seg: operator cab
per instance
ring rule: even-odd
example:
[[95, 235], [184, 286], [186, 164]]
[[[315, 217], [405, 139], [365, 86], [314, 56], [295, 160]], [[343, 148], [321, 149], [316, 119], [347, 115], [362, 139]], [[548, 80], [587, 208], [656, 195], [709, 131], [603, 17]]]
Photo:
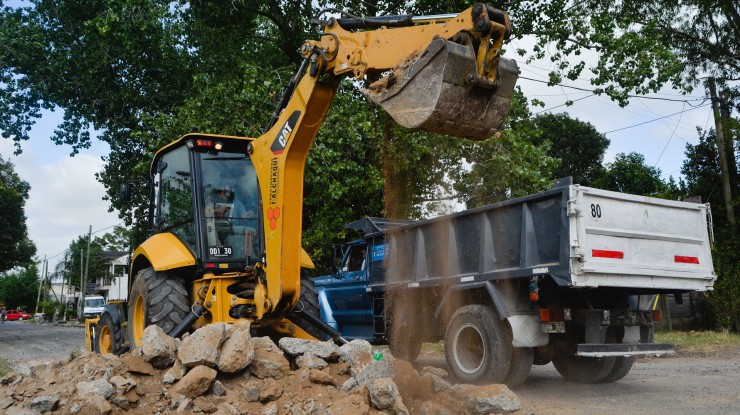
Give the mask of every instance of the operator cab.
[[176, 236], [194, 255], [201, 271], [208, 270], [218, 273], [243, 270], [245, 265], [259, 261], [264, 248], [260, 218], [261, 200], [255, 168], [247, 152], [248, 138], [191, 134], [185, 136], [161, 150], [157, 155], [152, 166], [154, 182], [154, 201], [153, 226], [155, 233], [168, 232]]

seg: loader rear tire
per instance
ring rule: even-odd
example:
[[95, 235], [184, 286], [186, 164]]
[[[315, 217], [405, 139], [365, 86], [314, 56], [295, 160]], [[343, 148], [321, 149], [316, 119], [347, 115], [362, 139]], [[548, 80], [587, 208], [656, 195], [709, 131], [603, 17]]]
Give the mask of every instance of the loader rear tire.
[[[318, 297], [318, 292], [315, 287], [314, 282], [309, 276], [307, 270], [301, 268], [301, 277], [299, 303], [296, 308], [302, 307], [305, 312], [320, 318], [320, 309]], [[291, 317], [291, 321], [312, 336], [320, 340], [325, 340], [329, 337], [318, 328], [299, 316]]]
[[452, 315], [445, 334], [445, 356], [449, 367], [454, 375], [463, 383], [478, 384], [503, 383], [507, 378], [510, 367], [510, 359], [512, 355], [512, 345], [503, 331], [508, 329], [503, 326], [495, 310], [487, 306], [475, 304], [461, 307]]
[[132, 286], [129, 299], [128, 310], [129, 321], [127, 333], [131, 350], [140, 347], [144, 329], [148, 326], [155, 324], [162, 328], [165, 333], [169, 333], [173, 328], [185, 318], [190, 311], [190, 305], [187, 291], [182, 278], [155, 271], [151, 267], [139, 271]]

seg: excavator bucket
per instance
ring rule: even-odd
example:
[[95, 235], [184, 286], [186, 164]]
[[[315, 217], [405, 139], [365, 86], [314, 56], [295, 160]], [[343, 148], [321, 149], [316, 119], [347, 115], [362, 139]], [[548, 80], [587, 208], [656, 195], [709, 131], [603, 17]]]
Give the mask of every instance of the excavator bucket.
[[500, 58], [496, 85], [479, 86], [475, 52], [472, 46], [456, 43], [437, 37], [420, 55], [363, 91], [369, 99], [382, 107], [399, 124], [406, 127], [477, 140], [485, 140], [499, 130], [510, 108], [512, 95], [519, 72], [516, 61]]

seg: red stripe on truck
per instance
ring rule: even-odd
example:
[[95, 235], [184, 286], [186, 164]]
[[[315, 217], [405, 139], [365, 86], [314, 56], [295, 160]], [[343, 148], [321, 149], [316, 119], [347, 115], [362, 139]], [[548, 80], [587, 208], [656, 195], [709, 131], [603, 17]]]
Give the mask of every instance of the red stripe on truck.
[[675, 257], [674, 255], [674, 262], [681, 263], [695, 264], [699, 264], [699, 257], [681, 256], [676, 255]]
[[618, 259], [624, 259], [624, 254], [622, 251], [604, 250], [593, 249], [592, 252], [592, 256], [595, 257], [607, 258]]

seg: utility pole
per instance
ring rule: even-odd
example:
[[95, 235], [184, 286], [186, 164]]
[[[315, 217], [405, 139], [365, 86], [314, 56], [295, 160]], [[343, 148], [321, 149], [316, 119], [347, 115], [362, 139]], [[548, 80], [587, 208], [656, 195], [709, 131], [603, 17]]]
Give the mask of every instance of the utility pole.
[[719, 99], [717, 96], [715, 79], [711, 77], [707, 81], [709, 89], [715, 121], [716, 142], [718, 149], [724, 194], [725, 205], [727, 217], [733, 236], [736, 232], [736, 224], [734, 211], [732, 203], [732, 197], [729, 168], [727, 160], [723, 125], [719, 107]]
[[[82, 321], [84, 314], [84, 308], [87, 279], [89, 267], [89, 262], [91, 239], [92, 225], [90, 225], [89, 228], [87, 244], [87, 253], [85, 262], [84, 267], [84, 274], [82, 275], [81, 286], [81, 291], [80, 314], [80, 321]], [[81, 269], [83, 264], [81, 262]]]
[[[41, 291], [41, 284], [39, 284], [39, 288], [37, 296], [37, 300], [34, 314], [35, 316], [38, 312], [38, 307], [40, 299]], [[43, 263], [44, 262], [44, 267], [43, 267], [42, 268], [42, 275], [46, 275], [45, 274], [44, 268], [45, 267], [46, 267], [47, 262], [46, 259], [46, 254], [44, 257]]]

